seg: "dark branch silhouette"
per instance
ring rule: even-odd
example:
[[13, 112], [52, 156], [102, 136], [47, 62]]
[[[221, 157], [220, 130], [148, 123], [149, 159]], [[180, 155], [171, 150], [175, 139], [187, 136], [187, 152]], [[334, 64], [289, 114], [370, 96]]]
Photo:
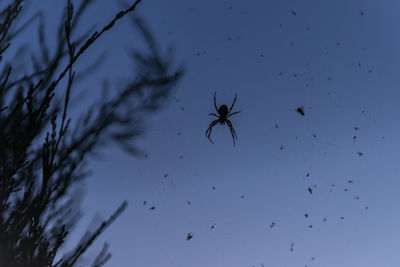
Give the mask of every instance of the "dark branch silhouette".
[[[76, 85], [76, 77], [82, 73], [77, 74], [74, 69], [74, 65], [84, 53], [121, 19], [134, 11], [141, 1], [137, 0], [126, 9], [120, 12], [99, 31], [73, 38], [73, 34], [79, 26], [79, 21], [88, 9], [93, 0], [83, 0], [75, 11], [71, 0], [68, 0], [57, 32], [55, 50], [50, 51], [45, 32], [44, 13], [38, 12], [27, 22], [38, 21], [39, 50], [21, 59], [23, 65], [28, 63], [31, 67], [29, 72], [22, 75], [15, 66], [19, 60], [4, 61], [3, 56], [14, 43], [15, 36], [24, 34], [29, 23], [18, 26], [19, 16], [22, 10], [23, 0], [16, 0], [0, 12], [0, 266], [17, 267], [58, 266], [62, 267], [76, 266], [80, 258], [96, 239], [126, 208], [127, 203], [123, 202], [119, 208], [93, 231], [87, 231], [75, 248], [65, 255], [60, 255], [59, 251], [79, 218], [79, 199], [75, 194], [74, 187], [90, 174], [87, 165], [87, 157], [98, 151], [110, 142], [117, 144], [126, 151], [134, 155], [140, 155], [140, 150], [133, 142], [138, 136], [144, 133], [143, 116], [159, 110], [169, 97], [173, 88], [183, 75], [183, 68], [173, 66], [170, 55], [162, 52], [150, 31], [142, 19], [135, 17], [134, 24], [149, 47], [149, 51], [133, 51], [132, 58], [136, 65], [125, 88], [119, 88], [118, 94], [109, 99], [104, 93], [100, 103], [93, 103], [75, 123], [68, 115], [71, 102], [71, 92]], [[102, 266], [110, 257], [106, 243], [91, 266]], [[55, 97], [56, 91], [64, 95], [62, 100]], [[60, 81], [66, 79], [66, 86], [62, 87]], [[85, 69], [93, 73], [93, 65]]]

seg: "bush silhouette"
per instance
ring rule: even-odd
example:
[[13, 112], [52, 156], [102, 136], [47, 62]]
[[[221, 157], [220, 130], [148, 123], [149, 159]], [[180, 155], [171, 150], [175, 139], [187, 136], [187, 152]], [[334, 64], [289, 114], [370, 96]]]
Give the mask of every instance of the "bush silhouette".
[[[119, 93], [111, 97], [103, 96], [100, 103], [94, 103], [75, 121], [71, 120], [68, 115], [71, 102], [71, 90], [76, 84], [76, 77], [85, 73], [76, 73], [74, 65], [84, 53], [121, 19], [134, 12], [141, 0], [135, 1], [126, 9], [118, 13], [108, 24], [98, 31], [74, 38], [73, 34], [79, 26], [79, 19], [85, 14], [93, 0], [83, 0], [75, 11], [71, 0], [67, 1], [56, 37], [52, 37], [56, 44], [54, 51], [49, 50], [41, 12], [37, 13], [24, 24], [18, 25], [23, 8], [24, 0], [14, 0], [0, 12], [0, 266], [14, 267], [75, 266], [82, 255], [100, 234], [122, 213], [128, 203], [122, 203], [110, 217], [93, 230], [87, 231], [73, 250], [64, 255], [60, 255], [60, 249], [79, 217], [76, 198], [72, 187], [89, 175], [87, 167], [87, 157], [109, 143], [115, 143], [130, 154], [140, 156], [141, 152], [133, 143], [135, 138], [144, 133], [143, 116], [159, 110], [170, 95], [173, 88], [183, 75], [183, 68], [172, 66], [170, 55], [162, 53], [147, 26], [139, 17], [131, 18], [149, 48], [149, 51], [135, 51], [131, 54], [136, 66], [135, 74], [124, 88], [117, 88]], [[39, 49], [34, 54], [25, 56], [22, 60], [31, 64], [30, 73], [22, 75], [16, 66], [19, 59], [5, 60], [11, 57], [8, 53], [15, 42], [15, 37], [26, 35], [26, 27], [34, 20], [38, 20]], [[102, 266], [110, 257], [107, 243], [94, 260], [92, 266]], [[63, 94], [63, 98], [56, 98], [55, 92]], [[92, 72], [92, 66], [85, 71]]]

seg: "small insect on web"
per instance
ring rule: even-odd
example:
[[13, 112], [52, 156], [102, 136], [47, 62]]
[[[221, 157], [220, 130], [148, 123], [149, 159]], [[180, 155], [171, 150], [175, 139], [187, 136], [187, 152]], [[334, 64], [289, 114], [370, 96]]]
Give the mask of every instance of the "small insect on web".
[[211, 132], [213, 127], [219, 123], [223, 125], [226, 123], [230, 129], [231, 134], [233, 139], [233, 143], [235, 147], [235, 140], [237, 140], [237, 136], [235, 131], [231, 122], [228, 118], [233, 115], [240, 113], [242, 111], [231, 112], [235, 104], [237, 98], [237, 94], [235, 94], [235, 97], [233, 102], [230, 108], [228, 110], [228, 108], [225, 104], [221, 105], [218, 109], [216, 102], [216, 91], [214, 94], [214, 107], [218, 114], [214, 113], [209, 113], [209, 116], [213, 116], [217, 117], [217, 119], [211, 122], [207, 130], [206, 131], [206, 135], [212, 144], [213, 143], [214, 143], [211, 138]]

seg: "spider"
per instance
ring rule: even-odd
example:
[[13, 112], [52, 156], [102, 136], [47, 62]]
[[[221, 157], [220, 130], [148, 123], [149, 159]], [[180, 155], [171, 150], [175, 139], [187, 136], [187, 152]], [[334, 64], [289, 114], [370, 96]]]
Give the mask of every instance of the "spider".
[[211, 143], [215, 143], [211, 140], [211, 133], [212, 129], [215, 125], [219, 123], [222, 125], [226, 123], [230, 129], [231, 134], [233, 139], [233, 143], [235, 147], [235, 138], [237, 141], [237, 137], [234, 129], [231, 122], [228, 118], [229, 117], [235, 114], [237, 114], [241, 112], [242, 111], [238, 111], [231, 113], [231, 112], [235, 104], [237, 98], [237, 94], [235, 94], [235, 97], [233, 102], [230, 108], [228, 110], [228, 107], [224, 104], [222, 105], [218, 108], [216, 104], [216, 91], [214, 94], [214, 107], [218, 114], [218, 115], [214, 113], [209, 113], [209, 116], [214, 116], [218, 118], [210, 123], [209, 127], [206, 131], [206, 135], [210, 141]]

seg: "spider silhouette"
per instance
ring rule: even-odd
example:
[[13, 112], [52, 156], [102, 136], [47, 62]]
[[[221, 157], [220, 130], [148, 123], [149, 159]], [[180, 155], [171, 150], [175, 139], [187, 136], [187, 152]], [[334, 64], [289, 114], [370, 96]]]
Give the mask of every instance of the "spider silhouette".
[[210, 141], [211, 143], [215, 143], [211, 140], [211, 133], [212, 129], [215, 125], [219, 123], [222, 125], [227, 124], [230, 129], [231, 134], [233, 139], [233, 143], [235, 147], [235, 138], [237, 141], [237, 137], [234, 129], [231, 122], [228, 118], [233, 115], [236, 114], [240, 113], [242, 111], [231, 112], [235, 104], [237, 98], [237, 94], [235, 94], [235, 97], [233, 102], [230, 108], [228, 110], [228, 108], [225, 104], [221, 105], [218, 109], [216, 102], [216, 91], [214, 94], [214, 107], [218, 114], [218, 115], [214, 113], [209, 113], [209, 116], [214, 116], [218, 118], [210, 123], [209, 127], [206, 131], [206, 135]]

